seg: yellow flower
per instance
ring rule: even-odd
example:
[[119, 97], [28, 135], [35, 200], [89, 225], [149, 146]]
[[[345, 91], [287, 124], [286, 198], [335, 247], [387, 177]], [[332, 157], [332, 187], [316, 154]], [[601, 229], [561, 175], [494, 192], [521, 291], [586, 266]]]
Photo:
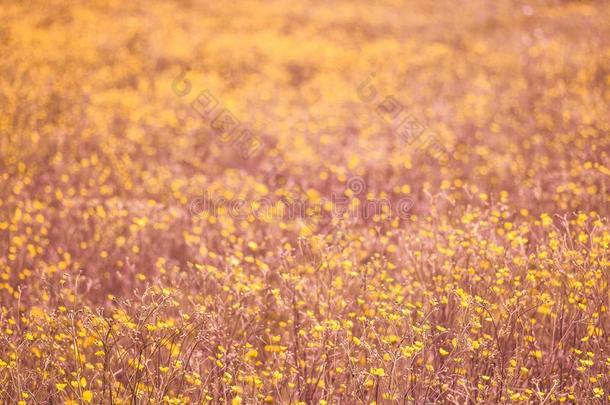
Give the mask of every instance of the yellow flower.
[[258, 357], [258, 351], [255, 349], [250, 349], [246, 354], [246, 358], [252, 359], [256, 359], [254, 358]]
[[548, 214], [544, 213], [540, 216], [542, 223], [543, 227], [548, 227], [552, 224], [552, 220], [550, 216]]
[[87, 390], [83, 392], [82, 397], [84, 401], [88, 403], [92, 401], [93, 399], [93, 393], [89, 390]]
[[371, 374], [375, 376], [381, 377], [385, 376], [385, 370], [382, 368], [371, 368], [370, 371]]

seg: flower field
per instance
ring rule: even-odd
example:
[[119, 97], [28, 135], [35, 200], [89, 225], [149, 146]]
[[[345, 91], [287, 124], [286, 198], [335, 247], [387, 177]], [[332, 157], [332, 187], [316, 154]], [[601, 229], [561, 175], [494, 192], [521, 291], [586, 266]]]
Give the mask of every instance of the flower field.
[[0, 1], [0, 404], [556, 404], [610, 404], [610, 5], [604, 1], [539, 0], [371, 2], [338, 0], [209, 2], [192, 0], [110, 1]]

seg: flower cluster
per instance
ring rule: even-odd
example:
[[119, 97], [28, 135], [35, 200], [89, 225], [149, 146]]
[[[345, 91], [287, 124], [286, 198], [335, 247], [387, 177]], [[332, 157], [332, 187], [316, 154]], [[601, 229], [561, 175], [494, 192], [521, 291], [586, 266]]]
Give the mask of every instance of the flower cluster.
[[[470, 2], [471, 7], [456, 10], [452, 2], [316, 2], [101, 1], [3, 2], [0, 14], [0, 404], [198, 404], [607, 403], [610, 399], [610, 225], [609, 92], [610, 18], [604, 1]], [[362, 78], [373, 71], [375, 98], [362, 100]], [[444, 153], [412, 146], [430, 134]], [[216, 204], [206, 209], [192, 202], [204, 189]], [[231, 211], [236, 200], [250, 207], [243, 215]], [[214, 116], [200, 116], [206, 102], [216, 105]], [[303, 208], [299, 214], [284, 214], [291, 208]], [[242, 139], [239, 122], [250, 131]]]

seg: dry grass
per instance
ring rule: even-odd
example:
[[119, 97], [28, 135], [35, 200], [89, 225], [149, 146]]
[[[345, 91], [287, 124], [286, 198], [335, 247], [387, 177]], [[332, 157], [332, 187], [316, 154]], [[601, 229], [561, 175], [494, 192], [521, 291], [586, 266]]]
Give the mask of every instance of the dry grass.
[[[0, 1], [0, 403], [326, 404], [463, 403], [608, 403], [610, 399], [609, 192], [610, 8], [605, 1], [530, 1], [409, 2], [311, 1], [304, 3], [239, 1], [221, 5], [200, 1]], [[230, 134], [235, 119], [242, 127]], [[413, 127], [400, 122], [409, 115]]]

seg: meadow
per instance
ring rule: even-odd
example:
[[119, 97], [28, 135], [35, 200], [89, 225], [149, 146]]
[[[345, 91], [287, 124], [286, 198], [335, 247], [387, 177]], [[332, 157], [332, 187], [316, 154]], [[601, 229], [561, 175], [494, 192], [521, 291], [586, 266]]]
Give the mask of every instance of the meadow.
[[610, 181], [610, 3], [601, 0], [337, 1], [206, 2], [202, 0], [0, 1], [0, 404], [509, 404], [610, 404]]

